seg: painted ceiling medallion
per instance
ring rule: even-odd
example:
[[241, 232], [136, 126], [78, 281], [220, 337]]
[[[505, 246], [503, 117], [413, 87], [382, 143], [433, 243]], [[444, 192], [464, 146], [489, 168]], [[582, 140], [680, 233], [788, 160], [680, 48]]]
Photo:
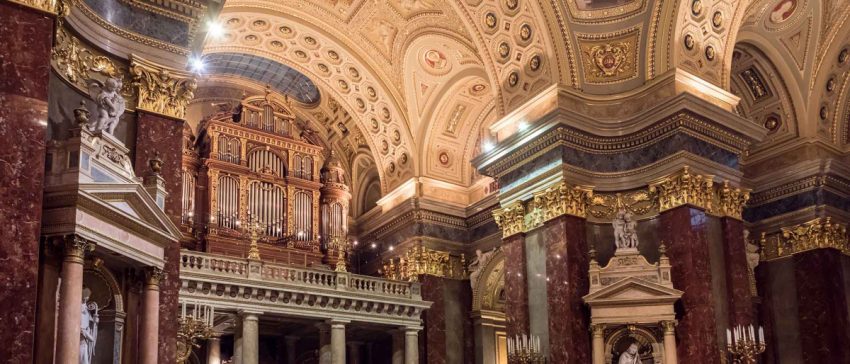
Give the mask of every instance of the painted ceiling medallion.
[[596, 68], [593, 73], [597, 77], [610, 77], [615, 76], [625, 71], [629, 50], [629, 45], [623, 42], [610, 44], [600, 45], [592, 47], [589, 54]]
[[389, 120], [391, 116], [390, 112], [388, 108], [384, 107], [383, 109], [382, 107], [381, 114], [382, 118], [386, 121], [390, 121]]
[[395, 164], [392, 162], [390, 162], [388, 166], [388, 170], [390, 173], [394, 173], [396, 168]]
[[308, 56], [307, 56], [306, 52], [305, 52], [301, 50], [296, 50], [294, 53], [296, 57], [300, 58], [301, 59], [307, 59]]
[[370, 121], [371, 129], [372, 127], [373, 132], [375, 132], [379, 131], [380, 127], [379, 123], [378, 122], [375, 118], [372, 118]]
[[327, 53], [328, 57], [331, 59], [336, 61], [339, 60], [339, 56], [337, 52], [333, 50], [329, 50]]
[[402, 165], [406, 165], [409, 159], [409, 158], [407, 154], [408, 153], [402, 153], [399, 159], [399, 163]]
[[527, 24], [523, 24], [520, 28], [520, 37], [523, 41], [527, 41], [531, 38], [532, 34], [532, 29], [530, 25], [526, 23]]
[[787, 20], [792, 16], [796, 9], [797, 5], [797, 0], [779, 0], [774, 7], [771, 12], [769, 16], [770, 21], [776, 24], [782, 23]]
[[703, 7], [703, 5], [701, 0], [693, 0], [691, 7], [691, 11], [694, 16], [698, 16], [702, 13]]
[[474, 96], [479, 96], [485, 94], [487, 91], [487, 86], [482, 83], [478, 83], [473, 85], [470, 88], [470, 93]]
[[269, 43], [271, 47], [271, 48], [275, 49], [280, 50], [284, 48], [284, 44], [281, 42], [277, 40], [274, 40]]
[[716, 57], [716, 51], [714, 47], [710, 45], [706, 46], [705, 53], [705, 58], [709, 61], [713, 61]]
[[353, 67], [351, 67], [348, 69], [350, 77], [356, 81], [360, 79], [360, 75], [359, 71], [355, 68]]
[[834, 90], [836, 82], [834, 77], [833, 77], [829, 79], [826, 84], [826, 88], [827, 92], [831, 92]]
[[424, 53], [423, 58], [423, 62], [428, 69], [440, 71], [446, 69], [448, 62], [446, 56], [440, 50], [430, 49]]
[[441, 165], [446, 166], [448, 166], [450, 163], [450, 159], [447, 152], [445, 151], [441, 151], [438, 156], [439, 161]]
[[508, 9], [513, 10], [517, 9], [519, 4], [519, 1], [517, 0], [505, 0], [505, 5]]
[[495, 14], [491, 12], [490, 12], [485, 15], [485, 24], [488, 28], [495, 29], [498, 23], [497, 18]]
[[330, 70], [327, 65], [323, 64], [324, 63], [321, 63], [317, 64], [317, 67], [322, 73], [327, 74], [331, 71]]
[[686, 49], [691, 50], [693, 49], [695, 45], [695, 41], [694, 37], [690, 34], [687, 34], [684, 39], [684, 44], [686, 48]]
[[532, 71], [538, 71], [540, 68], [542, 60], [541, 59], [540, 55], [535, 55], [530, 59], [529, 64], [529, 69]]
[[282, 26], [278, 28], [278, 30], [283, 36], [288, 38], [294, 35], [293, 29], [287, 26]]
[[374, 100], [376, 97], [377, 96], [376, 91], [373, 87], [369, 86], [365, 89], [367, 90], [367, 94], [370, 98]]
[[778, 128], [780, 126], [780, 122], [778, 118], [775, 116], [769, 116], [765, 121], [763, 126], [771, 132], [775, 132]]
[[829, 111], [827, 107], [828, 106], [822, 106], [819, 111], [819, 116], [821, 120], [826, 120], [829, 116]]
[[510, 45], [506, 42], [501, 42], [498, 47], [498, 53], [501, 58], [506, 59], [507, 59], [510, 54]]
[[508, 79], [508, 85], [511, 87], [516, 87], [519, 82], [519, 73], [516, 71], [512, 71], [509, 76]]
[[713, 15], [712, 20], [712, 25], [716, 28], [720, 28], [722, 25], [723, 17], [721, 12], [720, 11], [716, 11]]
[[304, 38], [304, 42], [309, 45], [313, 46], [317, 44], [317, 42], [315, 39], [315, 38], [309, 36]]

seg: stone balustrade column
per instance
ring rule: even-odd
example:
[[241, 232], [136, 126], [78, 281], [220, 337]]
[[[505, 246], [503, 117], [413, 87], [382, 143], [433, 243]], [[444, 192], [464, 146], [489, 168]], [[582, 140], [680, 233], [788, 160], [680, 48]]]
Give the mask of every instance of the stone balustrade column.
[[221, 364], [221, 347], [220, 349], [221, 340], [219, 334], [215, 334], [207, 340], [208, 345], [207, 354], [207, 364]]
[[[604, 364], [605, 360], [604, 337], [604, 333], [605, 325], [601, 324], [596, 324], [591, 326], [592, 336], [592, 352], [593, 364]], [[675, 345], [674, 348], [675, 351]]]
[[286, 352], [287, 364], [295, 364], [297, 356], [297, 349], [296, 345], [300, 337], [294, 336], [285, 336], [286, 346]]
[[83, 281], [83, 265], [86, 252], [93, 250], [94, 244], [76, 236], [71, 236], [64, 241], [64, 252], [61, 273], [61, 281], [59, 303], [56, 355], [56, 363], [79, 363], [80, 350], [81, 312]]
[[665, 364], [678, 364], [677, 353], [675, 333], [675, 321], [662, 321], [663, 331], [663, 344], [664, 348]]
[[331, 361], [332, 364], [346, 364], [346, 349], [345, 326], [349, 321], [332, 319], [328, 321], [330, 328], [331, 356], [332, 360]]
[[145, 271], [145, 281], [143, 285], [142, 300], [142, 304], [139, 337], [139, 364], [158, 364], [159, 327], [160, 293], [160, 283], [164, 273], [161, 269], [155, 268], [150, 268]]
[[418, 353], [419, 346], [418, 333], [421, 328], [417, 327], [408, 327], [404, 329], [404, 344], [405, 348], [404, 353], [404, 364], [419, 364], [419, 351]]
[[241, 364], [258, 364], [259, 360], [259, 340], [258, 313], [248, 312], [241, 312], [242, 320], [242, 359]]

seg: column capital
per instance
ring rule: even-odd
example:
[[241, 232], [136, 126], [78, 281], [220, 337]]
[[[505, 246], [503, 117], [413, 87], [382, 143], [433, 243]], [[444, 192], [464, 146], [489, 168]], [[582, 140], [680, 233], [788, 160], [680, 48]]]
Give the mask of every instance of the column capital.
[[604, 335], [604, 331], [608, 325], [604, 324], [598, 323], [596, 324], [592, 324], [590, 329], [594, 337], [595, 336], [602, 336]]
[[164, 276], [164, 272], [162, 269], [155, 267], [147, 267], [144, 272], [145, 276], [144, 285], [146, 288], [159, 290], [159, 286]]
[[671, 334], [675, 332], [675, 328], [677, 325], [677, 321], [675, 320], [668, 320], [664, 321], [661, 321], [661, 325], [665, 334], [670, 333], [672, 333]]
[[197, 81], [191, 73], [172, 69], [141, 58], [136, 55], [131, 55], [130, 72], [138, 94], [138, 102], [137, 109], [154, 113], [181, 120], [185, 118], [186, 109], [189, 103], [194, 97], [194, 92], [197, 87]]
[[86, 253], [94, 251], [96, 244], [85, 239], [77, 235], [67, 235], [63, 241], [63, 254], [66, 261], [83, 264]]
[[243, 321], [247, 320], [250, 321], [257, 321], [259, 320], [259, 316], [263, 314], [263, 312], [259, 311], [252, 310], [248, 310], [240, 309], [242, 310], [238, 310], [238, 314]]
[[326, 324], [331, 328], [343, 328], [352, 321], [349, 320], [333, 318], [332, 318], [327, 320], [326, 319]]

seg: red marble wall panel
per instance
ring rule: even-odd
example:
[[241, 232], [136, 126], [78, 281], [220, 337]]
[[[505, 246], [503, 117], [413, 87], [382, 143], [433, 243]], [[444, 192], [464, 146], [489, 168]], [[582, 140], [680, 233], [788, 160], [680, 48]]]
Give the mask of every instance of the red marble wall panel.
[[442, 364], [446, 363], [445, 298], [445, 284], [444, 279], [437, 277], [426, 275], [421, 276], [422, 287], [422, 296], [424, 300], [433, 302], [432, 306], [424, 312], [425, 328], [423, 334], [425, 337], [424, 343], [425, 347], [424, 350], [420, 350], [420, 356], [424, 356], [420, 362]]
[[671, 277], [675, 288], [685, 291], [680, 301], [680, 321], [676, 330], [678, 358], [680, 363], [699, 364], [711, 363], [720, 364], [722, 349], [718, 344], [714, 300], [711, 283], [711, 267], [707, 231], [707, 216], [703, 211], [686, 206], [662, 212], [659, 217], [659, 237], [667, 246], [667, 254], [671, 262]]
[[33, 363], [34, 330], [36, 318], [39, 246], [44, 175], [45, 141], [50, 52], [52, 44], [53, 18], [33, 10], [7, 2], [0, 3], [0, 141], [0, 219], [5, 227], [0, 230], [0, 290], [0, 325], [8, 329], [0, 332], [0, 363]]
[[793, 257], [795, 264], [795, 276], [798, 300], [798, 317], [803, 363], [850, 363], [850, 320], [848, 319], [847, 292], [844, 285], [843, 269], [841, 260], [846, 258], [838, 251], [830, 249], [821, 249], [798, 254]]
[[727, 294], [729, 309], [729, 326], [754, 324], [753, 304], [751, 299], [749, 270], [746, 255], [746, 243], [743, 236], [743, 222], [732, 218], [722, 218], [721, 222], [723, 233]]
[[[165, 187], [168, 194], [164, 204], [166, 213], [176, 225], [180, 227], [181, 213], [182, 187], [181, 170], [183, 121], [168, 118], [139, 111], [137, 121], [137, 134], [135, 157], [135, 171], [138, 176], [144, 176], [150, 173], [148, 162], [158, 152], [163, 162], [161, 174], [165, 181]], [[176, 244], [165, 249], [166, 263], [164, 269], [165, 274], [160, 286], [160, 310], [159, 343], [159, 364], [176, 363], [176, 340], [178, 328], [177, 322], [178, 310], [180, 244]]]
[[526, 275], [526, 257], [523, 234], [518, 234], [507, 238], [503, 242], [502, 249], [505, 255], [505, 291], [506, 301], [505, 305], [506, 313], [506, 329], [508, 337], [512, 337], [518, 334], [528, 334], [529, 330], [528, 295], [528, 291]]
[[571, 216], [564, 216], [547, 222], [543, 227], [543, 236], [547, 251], [546, 263], [549, 328], [549, 362], [554, 363], [584, 364], [591, 362], [591, 350], [588, 331], [589, 325], [589, 311], [581, 298], [589, 292], [588, 271], [589, 267], [588, 248], [585, 227], [585, 220]]
[[773, 321], [774, 311], [773, 293], [771, 290], [771, 285], [767, 284], [769, 277], [769, 262], [762, 262], [755, 270], [758, 293], [761, 300], [761, 308], [758, 313], [759, 323], [764, 329], [765, 340], [768, 344], [766, 349], [761, 358], [764, 363], [778, 363], [776, 354], [777, 350], [777, 341], [774, 334], [774, 329], [775, 325]]

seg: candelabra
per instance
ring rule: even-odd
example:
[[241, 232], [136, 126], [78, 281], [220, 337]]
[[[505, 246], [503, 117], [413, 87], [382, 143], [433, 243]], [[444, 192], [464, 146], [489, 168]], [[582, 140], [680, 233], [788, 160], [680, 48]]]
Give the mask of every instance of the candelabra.
[[182, 308], [180, 317], [178, 319], [179, 328], [177, 338], [177, 362], [181, 364], [185, 363], [191, 355], [193, 348], [199, 347], [198, 341], [207, 340], [212, 334], [212, 328], [214, 325], [214, 308], [210, 306], [197, 304], [193, 304], [192, 307], [187, 307], [187, 302], [182, 302]]
[[523, 335], [516, 335], [516, 338], [507, 338], [508, 352], [508, 364], [545, 364], [545, 358], [540, 349], [540, 340], [538, 336], [522, 334]]
[[744, 364], [755, 364], [757, 356], [765, 351], [766, 345], [764, 338], [763, 328], [758, 327], [758, 336], [756, 336], [756, 329], [751, 325], [747, 326], [738, 326], [733, 329], [727, 329], [727, 350], [733, 357], [733, 363]]

